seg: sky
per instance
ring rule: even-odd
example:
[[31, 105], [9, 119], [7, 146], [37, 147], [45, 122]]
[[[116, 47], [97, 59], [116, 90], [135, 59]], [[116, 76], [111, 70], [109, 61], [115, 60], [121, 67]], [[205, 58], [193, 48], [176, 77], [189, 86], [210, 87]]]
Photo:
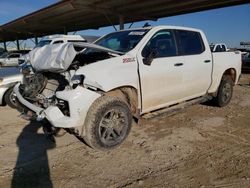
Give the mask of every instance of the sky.
[[[152, 26], [161, 25], [174, 25], [190, 27], [198, 28], [204, 31], [208, 39], [209, 43], [218, 43], [222, 42], [227, 44], [230, 47], [239, 47], [241, 41], [246, 41], [250, 42], [250, 4], [236, 6], [217, 9], [176, 16], [159, 19], [158, 21], [148, 21], [134, 23], [132, 27], [141, 27], [147, 22]], [[55, 0], [0, 0], [0, 25], [11, 21], [27, 14], [45, 7], [59, 1]], [[76, 34], [89, 35], [96, 35], [100, 36], [114, 31], [113, 27], [106, 27], [96, 30], [90, 30], [80, 31]], [[125, 24], [127, 28], [129, 24]]]

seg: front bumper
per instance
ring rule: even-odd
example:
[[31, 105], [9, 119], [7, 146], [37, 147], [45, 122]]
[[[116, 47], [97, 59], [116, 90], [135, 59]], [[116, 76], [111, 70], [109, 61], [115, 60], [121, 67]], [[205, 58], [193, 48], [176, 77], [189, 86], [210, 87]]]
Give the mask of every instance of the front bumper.
[[20, 103], [21, 103], [25, 106], [37, 114], [37, 120], [47, 119], [54, 127], [67, 128], [71, 128], [76, 127], [83, 126], [87, 113], [90, 107], [95, 100], [101, 96], [101, 95], [95, 92], [79, 86], [75, 89], [71, 90], [66, 90], [57, 92], [56, 95], [57, 98], [67, 101], [69, 105], [70, 115], [71, 116], [65, 116], [57, 106], [51, 106], [45, 109], [37, 106], [31, 103], [22, 97], [22, 96], [19, 91], [19, 88], [20, 84], [17, 84], [14, 88], [14, 92], [15, 92]]

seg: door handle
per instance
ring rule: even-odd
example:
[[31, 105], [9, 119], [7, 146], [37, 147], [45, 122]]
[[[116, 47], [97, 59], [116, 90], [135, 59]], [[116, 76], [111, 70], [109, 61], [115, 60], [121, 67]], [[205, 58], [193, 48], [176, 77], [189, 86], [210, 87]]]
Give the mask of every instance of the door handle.
[[175, 63], [174, 66], [183, 66], [183, 63]]
[[210, 63], [212, 61], [210, 60], [205, 60], [204, 63]]

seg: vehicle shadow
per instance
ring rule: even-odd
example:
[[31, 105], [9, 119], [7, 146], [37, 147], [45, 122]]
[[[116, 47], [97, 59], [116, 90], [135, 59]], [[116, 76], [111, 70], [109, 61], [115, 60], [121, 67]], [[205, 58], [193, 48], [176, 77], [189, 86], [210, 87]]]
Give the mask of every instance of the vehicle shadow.
[[30, 187], [41, 187], [52, 188], [53, 186], [50, 176], [49, 162], [48, 159], [47, 150], [55, 148], [56, 144], [52, 141], [48, 139], [46, 135], [42, 133], [38, 133], [38, 130], [43, 126], [36, 122], [31, 122], [27, 126], [26, 125], [17, 139], [16, 143], [19, 149], [19, 151], [16, 163], [13, 174], [12, 182], [11, 187], [15, 188]]

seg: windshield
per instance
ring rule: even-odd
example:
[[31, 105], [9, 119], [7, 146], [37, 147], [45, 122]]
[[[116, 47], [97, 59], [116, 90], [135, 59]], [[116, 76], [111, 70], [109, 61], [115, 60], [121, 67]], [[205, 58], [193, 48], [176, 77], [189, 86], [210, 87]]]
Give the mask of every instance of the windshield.
[[5, 58], [9, 55], [8, 54], [6, 51], [5, 53], [3, 53], [0, 57], [1, 58]]
[[123, 31], [112, 33], [109, 34], [99, 40], [95, 42], [95, 44], [108, 48], [112, 50], [121, 52], [125, 52], [125, 53], [133, 49], [140, 41], [146, 34], [149, 30], [150, 29], [140, 29], [136, 30], [131, 30]]
[[35, 48], [40, 47], [42, 47], [51, 43], [52, 40], [41, 40], [35, 47]]

